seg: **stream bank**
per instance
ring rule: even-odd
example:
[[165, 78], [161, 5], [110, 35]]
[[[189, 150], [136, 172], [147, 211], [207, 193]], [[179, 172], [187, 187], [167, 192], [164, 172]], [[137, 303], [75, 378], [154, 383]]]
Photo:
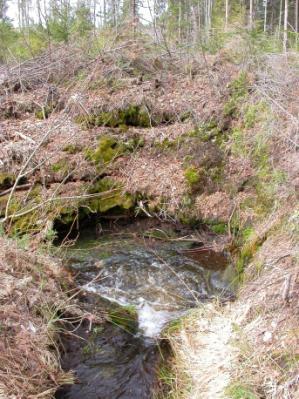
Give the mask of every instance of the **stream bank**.
[[[129, 235], [113, 234], [97, 238], [95, 230], [84, 230], [75, 245], [66, 250], [68, 268], [75, 277], [75, 281], [82, 292], [82, 299], [90, 308], [92, 313], [97, 313], [97, 308], [107, 313], [108, 322], [98, 325], [89, 320], [73, 328], [75, 336], [67, 334], [63, 340], [64, 353], [62, 357], [62, 366], [66, 371], [74, 370], [76, 378], [76, 384], [62, 388], [56, 395], [56, 399], [78, 399], [86, 396], [91, 399], [117, 398], [128, 399], [136, 398], [149, 399], [163, 388], [158, 377], [159, 369], [165, 365], [170, 353], [170, 348], [163, 332], [168, 325], [187, 314], [189, 310], [217, 298], [220, 302], [231, 300], [233, 293], [231, 284], [235, 274], [227, 256], [214, 253], [210, 251], [204, 252], [204, 263], [186, 256], [193, 242], [176, 239], [171, 240], [141, 239], [133, 238]], [[139, 230], [133, 222], [126, 230]]]

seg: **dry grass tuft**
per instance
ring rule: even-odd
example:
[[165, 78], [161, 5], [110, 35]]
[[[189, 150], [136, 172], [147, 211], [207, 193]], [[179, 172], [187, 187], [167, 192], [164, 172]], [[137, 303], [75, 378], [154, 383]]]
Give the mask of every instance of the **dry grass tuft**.
[[58, 276], [62, 277], [62, 271], [51, 259], [37, 255], [18, 249], [14, 242], [0, 238], [0, 366], [0, 398], [10, 399], [51, 398], [58, 387], [62, 384], [73, 382], [73, 377], [70, 373], [66, 373], [61, 370], [59, 360], [59, 354], [57, 349], [58, 327], [57, 322], [66, 306], [67, 298], [61, 290], [57, 280]]

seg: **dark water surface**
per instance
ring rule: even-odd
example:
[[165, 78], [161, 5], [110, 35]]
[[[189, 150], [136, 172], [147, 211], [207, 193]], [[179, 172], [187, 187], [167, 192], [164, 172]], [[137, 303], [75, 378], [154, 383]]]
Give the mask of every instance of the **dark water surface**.
[[76, 384], [62, 389], [56, 394], [56, 399], [151, 399], [157, 386], [157, 369], [162, 360], [163, 349], [158, 346], [159, 339], [164, 328], [170, 323], [201, 303], [216, 297], [228, 297], [232, 294], [229, 288], [232, 278], [231, 267], [224, 267], [228, 262], [226, 258], [215, 254], [210, 251], [202, 256], [202, 261], [185, 256], [178, 249], [178, 244], [168, 243], [149, 247], [146, 243], [120, 239], [116, 240], [98, 241], [87, 237], [80, 240], [69, 253], [69, 265], [76, 274], [77, 282], [87, 297], [103, 298], [114, 306], [133, 307], [137, 318], [137, 329], [131, 331], [122, 325], [108, 323], [92, 326], [86, 321], [76, 329], [72, 335], [67, 335], [63, 340], [65, 352], [62, 358], [62, 365], [65, 370], [74, 370], [76, 377]]

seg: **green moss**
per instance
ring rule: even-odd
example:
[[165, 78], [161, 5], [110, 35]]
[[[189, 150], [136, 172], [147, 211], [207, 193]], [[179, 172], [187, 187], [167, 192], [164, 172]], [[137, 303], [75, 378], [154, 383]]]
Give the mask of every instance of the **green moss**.
[[107, 136], [101, 136], [98, 142], [98, 146], [95, 150], [89, 149], [85, 149], [85, 155], [86, 159], [98, 165], [103, 164], [109, 163], [111, 161], [124, 153], [126, 149], [126, 147], [122, 141], [118, 141], [114, 138], [110, 136], [106, 135]]
[[202, 175], [202, 171], [192, 166], [189, 166], [184, 172], [185, 177], [188, 184], [191, 187], [197, 184], [200, 180]]
[[224, 116], [236, 117], [242, 104], [242, 103], [248, 94], [249, 90], [249, 82], [247, 74], [245, 72], [241, 72], [238, 77], [231, 82], [229, 86], [230, 92], [230, 96], [228, 102], [224, 105], [223, 112]]
[[63, 224], [68, 225], [70, 225], [78, 215], [78, 205], [74, 204], [75, 205], [65, 205], [57, 206], [55, 210], [55, 214], [58, 215], [56, 218], [58, 220]]
[[15, 177], [13, 174], [7, 173], [3, 172], [5, 173], [0, 173], [0, 190], [4, 190], [11, 187], [14, 183], [15, 181]]
[[75, 120], [78, 123], [84, 124], [86, 127], [101, 126], [105, 126], [114, 128], [128, 126], [142, 127], [146, 128], [151, 126], [151, 119], [149, 114], [146, 108], [142, 106], [132, 105], [124, 109], [120, 109], [111, 111], [107, 111], [95, 112], [88, 116], [77, 116]]
[[[9, 235], [17, 237], [38, 232], [40, 228], [39, 226], [40, 222], [40, 216], [38, 210], [36, 210], [31, 212], [17, 218], [12, 218], [7, 226], [7, 231]], [[25, 206], [20, 200], [16, 199], [12, 199], [10, 203], [9, 210], [9, 215], [14, 215], [22, 211], [30, 210], [35, 205], [39, 202], [35, 200], [29, 201]]]
[[154, 146], [159, 149], [164, 150], [175, 148], [178, 145], [179, 141], [177, 140], [171, 140], [168, 138], [166, 138], [161, 141], [158, 141], [154, 143]]
[[66, 171], [68, 167], [68, 165], [67, 161], [63, 159], [52, 165], [51, 166], [52, 171], [56, 173], [62, 171]]
[[227, 232], [227, 224], [225, 223], [214, 223], [209, 226], [211, 230], [212, 231], [216, 234], [226, 234]]
[[252, 227], [247, 227], [239, 232], [238, 237], [236, 244], [239, 248], [239, 253], [236, 264], [236, 268], [238, 273], [239, 279], [242, 280], [243, 278], [243, 273], [247, 264], [248, 264], [255, 254], [266, 239], [266, 235], [260, 237]]
[[241, 129], [237, 127], [232, 129], [230, 136], [232, 141], [231, 150], [234, 155], [239, 156], [247, 157], [248, 153], [249, 153], [249, 149], [248, 145], [246, 141], [246, 136], [244, 130]]
[[96, 165], [102, 166], [113, 161], [113, 160], [127, 152], [131, 152], [144, 145], [144, 140], [141, 136], [136, 136], [131, 138], [126, 141], [118, 140], [113, 137], [108, 135], [104, 135], [99, 138], [97, 147], [95, 150], [89, 148], [85, 150], [85, 158]]
[[226, 393], [230, 399], [258, 399], [258, 397], [245, 385], [238, 383], [237, 383], [230, 386], [226, 389]]
[[207, 174], [211, 179], [214, 183], [218, 183], [219, 184], [223, 181], [224, 177], [224, 170], [223, 166], [216, 166], [218, 167], [211, 168], [206, 171]]
[[218, 127], [218, 123], [215, 119], [211, 119], [211, 120], [200, 125], [197, 130], [197, 136], [204, 142], [206, 142], [214, 139], [218, 137], [222, 133], [220, 128]]
[[70, 144], [66, 145], [63, 149], [63, 151], [69, 154], [74, 154], [78, 153], [82, 151], [82, 147], [80, 145], [76, 144]]
[[35, 112], [35, 117], [40, 120], [47, 119], [53, 111], [53, 108], [49, 106], [45, 106]]
[[176, 215], [177, 218], [182, 224], [187, 225], [194, 228], [198, 227], [199, 223], [199, 222], [195, 215], [192, 214], [192, 212], [190, 212], [190, 209], [185, 209], [181, 211]]
[[134, 197], [127, 193], [123, 193], [121, 186], [116, 182], [112, 179], [108, 177], [104, 177], [104, 178], [95, 183], [88, 191], [90, 194], [103, 193], [104, 195], [94, 199], [90, 200], [89, 205], [93, 212], [99, 212], [104, 213], [111, 209], [118, 207], [124, 210], [127, 210], [133, 207], [135, 203]]

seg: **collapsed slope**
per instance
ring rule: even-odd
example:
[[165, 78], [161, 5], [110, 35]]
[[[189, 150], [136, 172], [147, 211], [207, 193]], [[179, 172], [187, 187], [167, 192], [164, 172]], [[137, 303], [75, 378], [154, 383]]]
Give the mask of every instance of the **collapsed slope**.
[[[32, 82], [26, 74], [25, 85], [17, 86], [13, 76], [2, 84], [1, 111], [1, 138], [0, 211], [6, 230], [12, 234], [32, 233], [38, 241], [53, 237], [57, 226], [76, 227], [85, 220], [128, 217], [138, 214], [191, 224], [200, 223], [208, 227], [215, 242], [217, 233], [233, 255], [239, 279], [242, 285], [237, 301], [229, 307], [209, 309], [193, 318], [172, 338], [180, 373], [183, 368], [192, 380], [191, 392], [186, 392], [184, 383], [178, 397], [199, 398], [272, 398], [295, 397], [298, 384], [298, 339], [296, 318], [298, 285], [298, 229], [297, 191], [298, 187], [298, 54], [265, 56], [259, 65], [244, 65], [224, 52], [215, 56], [194, 56], [187, 61], [174, 55], [172, 59], [151, 53], [133, 42], [119, 51], [105, 53], [93, 60], [78, 62], [78, 67], [66, 75], [44, 73], [52, 79], [45, 85], [42, 77]], [[197, 371], [189, 367], [194, 361], [197, 366]], [[198, 370], [206, 378], [198, 379]]]
[[[140, 49], [138, 55], [133, 47], [114, 57], [109, 54], [93, 61], [92, 65], [80, 71], [66, 83], [54, 86], [36, 84], [22, 92], [18, 86], [10, 88], [2, 98], [2, 132], [1, 213], [8, 220], [15, 220], [15, 232], [40, 231], [43, 227], [35, 223], [40, 217], [40, 211], [46, 212], [48, 219], [60, 218], [67, 223], [75, 219], [78, 213], [88, 214], [88, 207], [93, 212], [105, 212], [115, 208], [122, 209], [133, 208], [141, 200], [145, 202], [149, 212], [158, 212], [175, 217], [180, 213], [183, 219], [193, 195], [203, 190], [206, 184], [216, 191], [218, 176], [221, 172], [224, 154], [214, 139], [227, 129], [229, 119], [223, 113], [221, 107], [227, 93], [227, 85], [237, 73], [237, 68], [221, 58], [212, 60], [214, 77], [211, 85], [211, 78], [202, 60], [190, 62], [189, 66], [184, 65], [180, 59], [172, 61], [155, 57], [143, 60], [144, 52]], [[38, 149], [31, 158], [26, 170], [21, 171], [25, 160], [38, 144]], [[10, 190], [18, 178], [13, 200], [6, 208]], [[67, 195], [75, 200], [68, 199], [68, 205], [57, 199]], [[39, 211], [31, 213], [30, 208]], [[108, 198], [102, 198], [107, 192]]]

